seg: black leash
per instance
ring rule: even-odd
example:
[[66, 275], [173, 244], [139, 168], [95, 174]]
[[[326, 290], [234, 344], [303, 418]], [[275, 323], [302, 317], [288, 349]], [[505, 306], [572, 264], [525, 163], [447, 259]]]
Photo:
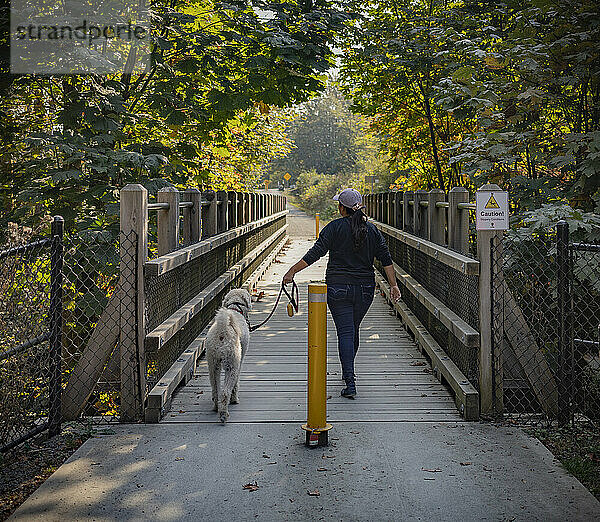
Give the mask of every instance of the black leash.
[[273, 315], [279, 303], [282, 293], [285, 293], [289, 301], [287, 308], [288, 308], [288, 314], [291, 318], [299, 309], [298, 305], [299, 299], [299, 292], [297, 284], [293, 280], [292, 283], [291, 295], [287, 290], [283, 281], [276, 302], [273, 308], [267, 318], [262, 322], [256, 325], [250, 327], [250, 332], [254, 331], [261, 327], [268, 322]]

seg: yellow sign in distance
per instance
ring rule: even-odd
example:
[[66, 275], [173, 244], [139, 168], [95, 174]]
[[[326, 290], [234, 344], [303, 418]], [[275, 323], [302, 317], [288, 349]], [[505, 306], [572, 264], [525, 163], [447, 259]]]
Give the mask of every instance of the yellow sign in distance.
[[493, 194], [491, 194], [489, 199], [485, 206], [486, 209], [498, 209], [501, 207], [500, 206], [496, 201]]
[[265, 180], [264, 182], [265, 188], [265, 190], [268, 190], [270, 181], [269, 180]]
[[284, 176], [284, 178], [287, 182], [288, 181], [291, 179], [291, 175], [288, 173], [287, 172]]

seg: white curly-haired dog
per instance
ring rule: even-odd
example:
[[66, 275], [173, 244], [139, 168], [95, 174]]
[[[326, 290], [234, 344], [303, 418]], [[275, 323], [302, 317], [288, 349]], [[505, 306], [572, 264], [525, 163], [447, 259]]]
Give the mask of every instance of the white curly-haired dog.
[[[248, 314], [251, 309], [251, 297], [249, 291], [242, 289], [234, 289], [227, 293], [211, 327], [208, 332], [205, 340], [206, 354], [212, 391], [213, 409], [218, 412], [220, 421], [224, 424], [229, 419], [228, 404], [238, 404], [238, 385], [242, 361], [248, 348], [250, 335]], [[225, 370], [222, 384], [221, 382], [221, 369]]]

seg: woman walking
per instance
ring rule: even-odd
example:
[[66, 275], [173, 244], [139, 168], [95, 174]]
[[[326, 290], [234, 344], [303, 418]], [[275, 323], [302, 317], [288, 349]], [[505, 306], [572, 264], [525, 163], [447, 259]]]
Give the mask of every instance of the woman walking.
[[283, 279], [284, 284], [291, 282], [295, 274], [307, 267], [329, 252], [329, 258], [326, 271], [327, 301], [337, 330], [339, 355], [346, 387], [341, 392], [342, 396], [352, 399], [356, 396], [356, 387], [354, 369], [354, 361], [359, 345], [359, 330], [360, 324], [373, 300], [375, 288], [375, 283], [373, 263], [375, 256], [382, 264], [391, 287], [391, 299], [396, 300], [400, 298], [400, 293], [396, 280], [391, 257], [386, 243], [382, 235], [374, 225], [368, 222], [363, 210], [362, 197], [358, 191], [348, 188], [335, 196], [341, 216], [324, 227], [314, 245], [285, 275]]

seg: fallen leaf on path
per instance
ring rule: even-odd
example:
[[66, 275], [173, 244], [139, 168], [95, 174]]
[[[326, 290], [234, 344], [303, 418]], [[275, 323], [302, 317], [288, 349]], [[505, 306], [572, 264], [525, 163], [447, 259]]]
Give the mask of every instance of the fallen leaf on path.
[[243, 489], [250, 491], [255, 491], [259, 489], [257, 482], [253, 482], [255, 483], [250, 483], [243, 485]]
[[426, 364], [425, 362], [421, 361], [416, 361], [412, 363], [411, 362], [411, 366], [425, 366]]
[[316, 470], [320, 472], [327, 471], [329, 470], [327, 468], [320, 467], [322, 468], [319, 468]]
[[177, 457], [176, 456], [175, 461], [183, 461], [184, 459], [184, 457]]
[[422, 471], [429, 472], [441, 472], [443, 471], [439, 468], [429, 469], [425, 468], [421, 468]]
[[460, 465], [463, 466], [467, 466], [473, 464], [470, 462], [460, 462]]
[[318, 489], [313, 490], [315, 491], [307, 491], [307, 494], [310, 496], [320, 496], [320, 491], [319, 493]]

